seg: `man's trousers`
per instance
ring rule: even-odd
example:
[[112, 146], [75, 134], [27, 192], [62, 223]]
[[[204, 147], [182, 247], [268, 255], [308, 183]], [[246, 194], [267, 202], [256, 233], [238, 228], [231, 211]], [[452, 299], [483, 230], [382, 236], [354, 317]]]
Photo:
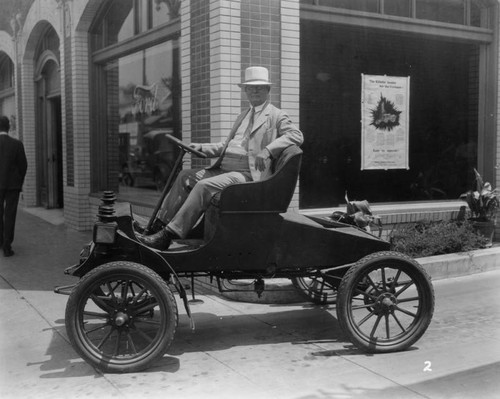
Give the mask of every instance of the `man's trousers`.
[[14, 237], [15, 226], [17, 210], [19, 200], [20, 192], [19, 190], [10, 190], [0, 189], [0, 246], [5, 250], [10, 250]]
[[207, 209], [213, 196], [224, 188], [232, 184], [246, 182], [252, 180], [250, 172], [236, 172], [226, 171], [222, 169], [188, 169], [180, 172], [164, 201], [158, 216], [160, 220], [167, 224], [167, 229], [175, 233], [181, 238], [185, 238], [201, 216]]

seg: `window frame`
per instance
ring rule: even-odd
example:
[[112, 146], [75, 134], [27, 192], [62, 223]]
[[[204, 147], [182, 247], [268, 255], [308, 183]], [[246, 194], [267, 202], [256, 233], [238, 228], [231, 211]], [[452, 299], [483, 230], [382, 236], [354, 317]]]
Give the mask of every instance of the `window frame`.
[[[90, 91], [91, 106], [90, 113], [93, 117], [90, 118], [91, 144], [91, 192], [99, 192], [110, 188], [117, 189], [118, 180], [110, 171], [109, 149], [110, 145], [108, 134], [102, 134], [108, 131], [107, 110], [106, 72], [105, 70], [106, 64], [123, 57], [171, 40], [176, 40], [180, 39], [181, 25], [180, 16], [172, 19], [164, 24], [153, 27], [124, 40], [101, 48], [100, 45], [104, 42], [106, 33], [99, 30], [112, 2], [104, 2], [98, 18], [94, 22], [89, 31], [89, 49], [91, 49], [91, 55], [89, 63]], [[133, 0], [135, 8], [137, 0]], [[149, 5], [153, 3], [147, 0]]]
[[349, 10], [324, 6], [320, 6], [305, 4], [301, 4], [300, 11], [301, 18], [342, 25], [359, 26], [363, 26], [370, 28], [388, 30], [404, 33], [422, 34], [433, 37], [442, 38], [452, 38], [455, 40], [462, 40], [477, 43], [490, 44], [494, 38], [494, 30], [489, 28], [481, 28], [470, 26], [448, 23], [427, 20], [358, 11]]
[[[366, 14], [386, 16], [392, 16], [389, 14], [385, 14], [385, 0], [378, 0], [377, 12], [369, 12], [358, 10], [352, 10], [340, 7], [325, 5], [320, 4], [323, 0], [300, 0], [301, 6], [319, 7], [329, 9], [350, 11], [359, 14]], [[486, 10], [496, 5], [490, 0], [462, 0], [464, 8], [463, 13], [463, 23], [450, 23], [450, 25], [454, 25], [462, 27], [467, 26], [471, 26], [472, 10], [472, 4], [476, 4], [478, 7]], [[421, 19], [417, 18], [418, 5], [416, 0], [405, 0], [408, 2], [410, 14], [408, 17], [396, 16], [396, 18], [404, 18], [409, 20], [413, 20], [431, 22], [432, 20]], [[492, 23], [492, 19], [488, 14], [485, 18], [488, 24], [485, 28], [489, 28]], [[440, 24], [448, 24], [444, 22], [434, 21]], [[478, 28], [484, 28], [483, 26]]]

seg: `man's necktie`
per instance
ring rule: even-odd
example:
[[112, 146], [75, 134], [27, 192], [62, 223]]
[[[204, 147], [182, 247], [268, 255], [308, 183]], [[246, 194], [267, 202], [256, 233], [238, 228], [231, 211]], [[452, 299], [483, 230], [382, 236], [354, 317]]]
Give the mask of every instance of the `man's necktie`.
[[248, 125], [244, 133], [243, 142], [242, 144], [244, 148], [248, 151], [248, 146], [249, 138], [253, 128], [255, 112], [255, 108], [252, 107]]

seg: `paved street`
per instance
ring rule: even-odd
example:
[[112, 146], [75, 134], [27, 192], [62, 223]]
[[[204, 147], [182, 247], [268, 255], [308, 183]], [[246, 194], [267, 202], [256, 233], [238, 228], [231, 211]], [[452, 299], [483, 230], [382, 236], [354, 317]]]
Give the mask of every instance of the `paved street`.
[[180, 320], [174, 343], [164, 358], [148, 371], [124, 375], [98, 373], [78, 357], [68, 342], [64, 326], [64, 311], [67, 297], [52, 293], [54, 285], [70, 283], [75, 279], [63, 275], [62, 270], [77, 260], [80, 247], [89, 237], [89, 233], [79, 233], [20, 211], [14, 258], [0, 258], [1, 341], [0, 398], [160, 398], [274, 398], [307, 399], [346, 398], [495, 398], [500, 390], [500, 312], [498, 308], [500, 271], [487, 272], [466, 277], [435, 281], [436, 309], [433, 321], [424, 337], [409, 351], [384, 355], [366, 355], [353, 348], [339, 330], [334, 307], [318, 307], [307, 303], [288, 305], [261, 305], [228, 301], [212, 294], [197, 295], [204, 302], [192, 306], [197, 329], [192, 332], [182, 304], [178, 302]]

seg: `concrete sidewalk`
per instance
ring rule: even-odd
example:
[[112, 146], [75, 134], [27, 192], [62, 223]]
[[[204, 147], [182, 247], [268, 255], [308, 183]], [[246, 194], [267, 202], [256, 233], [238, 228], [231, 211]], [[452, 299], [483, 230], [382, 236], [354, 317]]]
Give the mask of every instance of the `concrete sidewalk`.
[[[484, 304], [466, 297], [462, 305], [455, 297], [440, 302], [430, 329], [411, 351], [377, 356], [362, 354], [351, 345], [339, 329], [334, 306], [315, 306], [309, 303], [268, 305], [230, 301], [212, 293], [196, 293], [202, 303], [191, 306], [197, 326], [194, 334], [178, 296], [179, 324], [173, 344], [165, 356], [148, 371], [123, 375], [102, 374], [85, 363], [73, 350], [66, 335], [64, 317], [67, 297], [52, 293], [54, 286], [74, 283], [76, 279], [63, 274], [64, 268], [78, 261], [80, 249], [91, 237], [90, 232], [77, 232], [59, 223], [53, 223], [20, 209], [14, 245], [15, 256], [8, 258], [0, 257], [0, 346], [2, 355], [0, 362], [0, 398], [64, 399], [91, 397], [106, 399], [119, 397], [127, 399], [186, 398], [281, 398], [285, 399], [360, 398], [469, 398], [478, 388], [478, 383], [491, 384], [491, 392], [481, 386], [481, 398], [494, 398], [498, 385], [490, 381], [499, 369], [492, 366], [498, 363], [498, 343], [492, 335], [498, 319], [483, 306], [494, 301], [485, 297]], [[479, 273], [462, 286], [485, 285]], [[462, 379], [459, 391], [449, 380], [449, 371]], [[427, 361], [432, 361], [434, 373], [423, 372]], [[470, 369], [474, 369], [479, 379], [462, 376]], [[482, 317], [478, 327], [469, 317]], [[495, 279], [487, 278], [488, 284], [496, 287]], [[477, 337], [472, 350], [468, 346], [473, 337]], [[497, 279], [500, 272], [486, 273]]]
[[52, 211], [45, 211], [43, 219], [40, 214], [36, 215], [19, 208], [17, 218], [15, 237], [12, 247], [15, 253], [13, 257], [6, 258], [0, 255], [0, 270], [4, 279], [15, 282], [17, 290], [53, 290], [54, 286], [72, 283], [75, 279], [64, 275], [63, 271], [67, 267], [78, 262], [80, 252], [84, 244], [91, 240], [91, 232], [79, 232], [60, 223], [59, 213], [51, 214]]

